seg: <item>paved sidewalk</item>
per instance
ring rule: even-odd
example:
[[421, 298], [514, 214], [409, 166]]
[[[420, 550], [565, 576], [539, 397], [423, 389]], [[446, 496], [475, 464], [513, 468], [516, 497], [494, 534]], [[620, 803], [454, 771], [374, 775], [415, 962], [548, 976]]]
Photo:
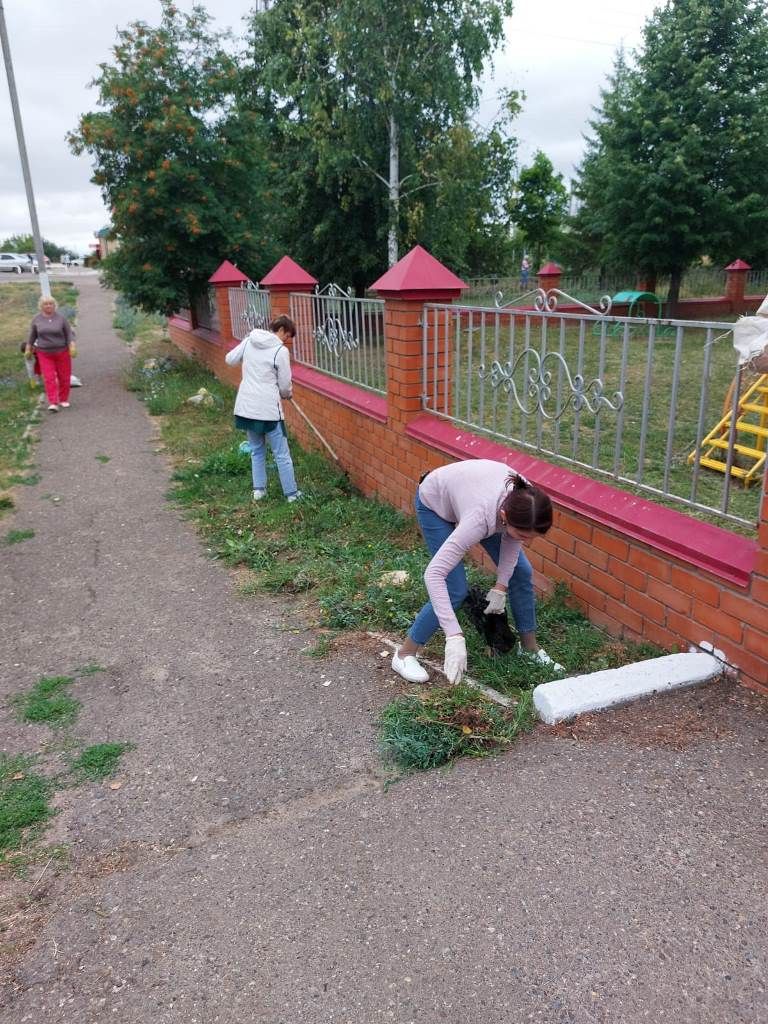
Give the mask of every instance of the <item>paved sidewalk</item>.
[[[0, 637], [8, 658], [0, 682], [3, 699], [39, 679], [97, 661], [108, 671], [79, 681], [72, 691], [84, 704], [74, 732], [85, 744], [122, 739], [136, 744], [121, 766], [119, 791], [95, 783], [59, 794], [60, 811], [47, 836], [71, 848], [70, 866], [45, 872], [31, 913], [35, 942], [15, 960], [0, 1001], [3, 1024], [104, 1024], [385, 1024], [516, 1024], [757, 1023], [767, 1019], [766, 703], [725, 684], [556, 730], [537, 729], [504, 756], [409, 778], [385, 790], [375, 747], [375, 718], [394, 686], [374, 647], [318, 662], [301, 653], [312, 641], [294, 606], [276, 598], [240, 598], [231, 573], [207, 556], [192, 528], [166, 501], [170, 472], [144, 408], [120, 383], [127, 350], [110, 328], [110, 295], [81, 276], [78, 373], [85, 382], [67, 410], [41, 423], [40, 484], [18, 490], [18, 510], [0, 528], [34, 528], [34, 539], [0, 549]], [[17, 724], [4, 702], [0, 712], [0, 746], [10, 753], [44, 748], [51, 731]], [[15, 950], [0, 932], [0, 957]]]

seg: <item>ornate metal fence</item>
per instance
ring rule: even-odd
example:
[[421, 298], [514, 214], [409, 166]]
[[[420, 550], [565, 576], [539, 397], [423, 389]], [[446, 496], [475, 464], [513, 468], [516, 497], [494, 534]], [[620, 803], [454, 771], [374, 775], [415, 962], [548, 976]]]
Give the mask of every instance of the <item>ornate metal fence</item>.
[[233, 335], [240, 341], [256, 328], [267, 329], [271, 320], [270, 296], [268, 292], [264, 291], [253, 285], [249, 285], [245, 287], [228, 289], [228, 297], [231, 323]]
[[[765, 449], [767, 431], [739, 438], [742, 410], [740, 402], [749, 380], [737, 368], [730, 323], [634, 319], [584, 311], [584, 315], [557, 312], [555, 296], [538, 294], [538, 308], [426, 305], [423, 322], [423, 406], [435, 413], [556, 461], [575, 465], [588, 473], [611, 478], [618, 486], [650, 494], [730, 522], [752, 526], [757, 521], [761, 487], [756, 476], [752, 487], [742, 486], [756, 446]], [[719, 440], [713, 449], [707, 437], [720, 424]]]
[[297, 335], [293, 349], [293, 358], [298, 362], [381, 394], [386, 392], [386, 364], [384, 334], [384, 304], [383, 300], [354, 298], [336, 286], [331, 285], [314, 294], [292, 293], [290, 297], [290, 314], [297, 326]]

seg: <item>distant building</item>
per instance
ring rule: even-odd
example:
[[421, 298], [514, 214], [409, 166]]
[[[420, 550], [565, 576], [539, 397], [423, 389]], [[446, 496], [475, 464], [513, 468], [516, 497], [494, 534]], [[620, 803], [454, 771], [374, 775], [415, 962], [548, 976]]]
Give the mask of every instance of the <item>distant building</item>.
[[106, 258], [119, 248], [120, 241], [109, 224], [94, 233], [94, 237], [97, 239], [96, 243], [91, 243], [91, 247], [94, 251], [94, 254], [100, 259]]

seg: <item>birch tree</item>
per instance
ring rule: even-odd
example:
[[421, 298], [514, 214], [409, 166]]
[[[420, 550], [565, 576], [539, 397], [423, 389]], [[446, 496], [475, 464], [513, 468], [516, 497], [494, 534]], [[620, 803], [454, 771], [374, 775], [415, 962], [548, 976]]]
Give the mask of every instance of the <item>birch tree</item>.
[[307, 143], [318, 149], [318, 173], [338, 172], [341, 166], [349, 177], [351, 162], [369, 177], [385, 195], [387, 226], [387, 261], [390, 266], [397, 261], [404, 203], [418, 193], [438, 188], [439, 180], [419, 172], [419, 154], [454, 125], [464, 123], [477, 101], [478, 78], [487, 59], [502, 36], [504, 16], [512, 12], [512, 0], [338, 0], [279, 0], [269, 12], [255, 12], [250, 25], [254, 62], [253, 90], [306, 134]]

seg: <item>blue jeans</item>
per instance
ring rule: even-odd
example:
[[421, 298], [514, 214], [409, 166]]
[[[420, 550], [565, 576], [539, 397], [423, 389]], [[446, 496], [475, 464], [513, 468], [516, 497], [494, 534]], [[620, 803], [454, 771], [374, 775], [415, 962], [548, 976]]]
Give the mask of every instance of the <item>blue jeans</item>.
[[282, 489], [285, 497], [289, 497], [297, 493], [297, 486], [287, 438], [283, 432], [282, 424], [278, 423], [274, 430], [266, 434], [259, 434], [249, 430], [246, 434], [252, 450], [252, 477], [254, 490], [265, 490], [267, 486], [266, 455], [266, 442], [268, 441], [274, 457], [277, 468]]
[[[508, 604], [517, 629], [520, 634], [536, 632], [535, 600], [530, 563], [522, 550], [508, 585]], [[430, 554], [434, 555], [455, 529], [455, 524], [444, 520], [421, 502], [417, 488], [415, 503], [417, 520]], [[408, 634], [413, 642], [420, 645], [426, 644], [440, 626], [430, 601], [428, 601], [419, 612]], [[463, 563], [459, 563], [445, 578], [452, 607], [457, 610], [465, 599], [468, 589], [466, 573]], [[480, 543], [497, 566], [500, 555], [501, 533], [496, 533]]]

